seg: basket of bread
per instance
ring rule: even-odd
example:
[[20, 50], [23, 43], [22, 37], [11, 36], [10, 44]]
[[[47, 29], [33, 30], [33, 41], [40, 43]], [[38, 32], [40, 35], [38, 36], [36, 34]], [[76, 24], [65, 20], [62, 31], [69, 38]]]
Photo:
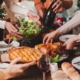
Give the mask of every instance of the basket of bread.
[[23, 63], [35, 61], [37, 61], [41, 58], [42, 54], [40, 51], [36, 50], [33, 48], [22, 46], [24, 47], [20, 47], [16, 48], [14, 47], [10, 49], [7, 53], [9, 54], [9, 58], [11, 61], [19, 57], [22, 57], [21, 61], [19, 62]]

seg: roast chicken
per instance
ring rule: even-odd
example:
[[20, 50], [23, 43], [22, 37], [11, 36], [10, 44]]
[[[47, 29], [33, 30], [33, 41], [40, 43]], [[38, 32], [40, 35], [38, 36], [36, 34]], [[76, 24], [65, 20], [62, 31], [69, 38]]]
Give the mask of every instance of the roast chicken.
[[52, 44], [53, 43], [43, 44], [39, 44], [35, 46], [35, 49], [38, 50], [44, 54], [50, 54], [51, 57], [53, 57], [57, 54], [61, 54], [62, 46], [63, 45], [59, 42], [54, 43]]

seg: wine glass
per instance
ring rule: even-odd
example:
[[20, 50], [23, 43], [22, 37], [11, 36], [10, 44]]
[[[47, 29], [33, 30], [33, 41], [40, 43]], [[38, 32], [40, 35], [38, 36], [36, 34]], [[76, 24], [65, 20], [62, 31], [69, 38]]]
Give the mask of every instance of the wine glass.
[[37, 65], [43, 74], [43, 80], [47, 80], [45, 78], [45, 73], [49, 71], [50, 64], [50, 60], [48, 55], [43, 55], [41, 59], [38, 61]]
[[3, 33], [3, 39], [5, 43], [6, 43], [8, 48], [11, 46], [12, 45], [10, 45], [13, 40], [12, 37], [9, 32], [5, 29]]

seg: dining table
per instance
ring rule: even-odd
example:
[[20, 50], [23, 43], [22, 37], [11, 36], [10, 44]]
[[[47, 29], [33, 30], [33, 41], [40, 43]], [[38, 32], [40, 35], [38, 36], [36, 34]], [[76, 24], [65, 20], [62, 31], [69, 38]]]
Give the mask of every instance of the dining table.
[[[40, 70], [37, 66], [37, 65], [32, 66], [26, 69], [23, 74], [12, 79], [9, 80], [43, 80], [43, 76], [42, 73]], [[71, 61], [76, 57], [80, 56], [80, 54], [77, 54], [77, 51], [79, 53], [79, 50], [69, 50], [69, 51], [67, 51], [68, 57], [65, 59], [59, 62], [58, 62], [58, 68], [61, 69], [61, 65], [63, 62], [68, 62], [71, 63]], [[53, 80], [51, 79], [51, 74], [50, 74], [50, 71], [46, 72], [46, 80]], [[33, 47], [33, 45], [31, 43], [28, 46]], [[36, 41], [35, 40], [33, 41], [34, 45]], [[38, 43], [37, 43], [38, 44]], [[31, 45], [30, 45], [31, 44]], [[31, 45], [32, 45], [32, 46]]]

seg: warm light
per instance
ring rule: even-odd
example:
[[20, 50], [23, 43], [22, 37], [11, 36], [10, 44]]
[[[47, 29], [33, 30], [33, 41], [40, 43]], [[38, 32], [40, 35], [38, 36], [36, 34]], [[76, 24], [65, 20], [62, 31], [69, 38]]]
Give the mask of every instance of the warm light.
[[19, 1], [17, 4], [18, 5], [20, 5]]

